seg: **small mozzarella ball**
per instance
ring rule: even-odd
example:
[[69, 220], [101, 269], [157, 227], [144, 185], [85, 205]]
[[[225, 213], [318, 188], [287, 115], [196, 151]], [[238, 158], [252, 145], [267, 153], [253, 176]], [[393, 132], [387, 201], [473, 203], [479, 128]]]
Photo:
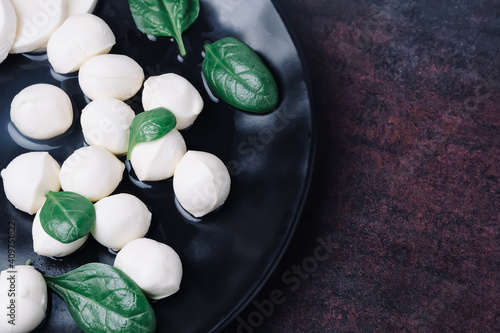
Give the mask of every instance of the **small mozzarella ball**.
[[194, 86], [187, 80], [181, 76], [173, 73], [163, 74], [163, 75], [150, 77], [145, 81], [142, 96], [142, 101], [144, 110], [151, 110], [159, 107], [163, 107], [169, 110], [175, 115], [177, 122], [176, 129], [184, 129], [192, 125], [195, 120], [202, 110], [204, 105], [202, 97]]
[[114, 266], [122, 271], [132, 279], [141, 289], [147, 297], [156, 300], [172, 295], [179, 290], [183, 272], [180, 258], [176, 252], [166, 244], [147, 238], [141, 238], [132, 241], [125, 245], [115, 258]]
[[10, 116], [13, 123], [20, 132], [24, 135], [31, 138], [41, 140], [49, 139], [62, 134], [68, 130], [72, 124], [73, 120], [73, 110], [71, 100], [65, 91], [53, 85], [47, 84], [35, 84], [25, 88], [15, 96], [11, 103]]
[[116, 188], [121, 181], [125, 167], [123, 163], [114, 155], [102, 147], [93, 146], [89, 146], [78, 149], [63, 162], [60, 173], [60, 182], [63, 190], [78, 193], [93, 202], [97, 201], [111, 194]]
[[53, 32], [63, 23], [67, 16], [67, 1], [57, 0], [50, 1], [44, 0], [10, 0], [17, 14], [17, 30], [15, 39], [12, 47], [9, 53], [20, 53], [31, 52], [45, 49], [50, 38]]
[[161, 138], [153, 141], [140, 143], [134, 146], [131, 153], [130, 161], [137, 177], [141, 181], [156, 181], [166, 179], [173, 176], [177, 164], [186, 152], [186, 144], [181, 134], [176, 129], [172, 129], [171, 131]]
[[146, 206], [141, 200], [134, 196], [129, 194], [121, 193], [104, 198], [95, 203], [96, 217], [96, 223], [91, 232], [94, 238], [101, 244], [113, 250], [118, 251], [129, 242], [135, 239], [144, 237], [149, 229], [152, 215]]
[[67, 13], [68, 17], [79, 14], [86, 13], [92, 13], [97, 3], [97, 0], [67, 0], [68, 2], [68, 6]]
[[79, 70], [83, 63], [95, 56], [108, 53], [116, 42], [114, 34], [104, 20], [92, 14], [84, 13], [69, 17], [52, 35], [49, 40], [47, 47], [47, 53], [49, 61], [55, 71], [62, 74], [70, 73]]
[[[48, 300], [47, 295], [47, 286], [43, 277], [36, 269], [31, 266], [25, 265], [17, 265], [12, 269], [8, 269], [0, 272], [0, 305], [3, 313], [0, 322], [0, 332], [9, 333], [21, 333], [30, 332], [37, 328], [45, 318], [46, 314]], [[9, 323], [10, 319], [14, 321]]]
[[216, 156], [207, 152], [195, 151], [188, 151], [179, 163], [176, 168], [173, 181], [173, 186], [176, 197], [183, 208], [195, 217], [200, 217], [205, 215], [221, 206], [225, 201], [229, 195], [231, 179], [228, 170], [222, 161]]
[[71, 254], [81, 248], [88, 238], [88, 234], [81, 238], [74, 241], [70, 243], [64, 243], [60, 242], [45, 232], [41, 224], [40, 217], [41, 208], [36, 214], [32, 226], [32, 235], [34, 252], [40, 255], [52, 257], [63, 257]]
[[111, 98], [94, 100], [90, 103], [82, 110], [81, 119], [82, 130], [86, 141], [91, 145], [103, 147], [116, 155], [127, 153], [130, 130], [130, 126], [135, 116], [134, 111], [125, 102]]
[[121, 100], [127, 100], [136, 94], [140, 89], [144, 80], [144, 74], [143, 70], [138, 63], [128, 56], [115, 54], [107, 54], [94, 57], [83, 64], [80, 70], [78, 78], [80, 86], [85, 95], [93, 100], [101, 98], [115, 98]]
[[0, 0], [0, 63], [3, 62], [8, 55], [10, 50], [11, 49], [16, 35], [17, 23], [17, 17], [14, 8], [9, 0]]
[[6, 168], [1, 173], [5, 193], [8, 200], [18, 209], [29, 214], [33, 214], [45, 203], [45, 195], [50, 191], [60, 191], [60, 185], [59, 181], [60, 165], [46, 152], [30, 152], [18, 156], [10, 162]]

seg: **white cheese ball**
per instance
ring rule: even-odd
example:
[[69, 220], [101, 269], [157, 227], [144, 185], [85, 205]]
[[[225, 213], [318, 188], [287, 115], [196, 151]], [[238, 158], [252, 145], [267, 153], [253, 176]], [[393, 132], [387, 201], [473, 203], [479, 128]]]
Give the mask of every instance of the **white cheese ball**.
[[[47, 294], [47, 286], [43, 277], [36, 269], [31, 266], [25, 265], [17, 265], [12, 269], [6, 269], [0, 273], [0, 306], [3, 312], [0, 322], [0, 332], [7, 333], [21, 333], [30, 332], [37, 328], [42, 322], [46, 315], [47, 305], [48, 301]], [[8, 322], [13, 319], [14, 326]]]
[[62, 134], [68, 130], [71, 126], [73, 121], [73, 110], [71, 100], [65, 91], [53, 85], [47, 84], [34, 84], [23, 89], [15, 96], [11, 103], [10, 116], [13, 123], [20, 132], [27, 137], [39, 140], [46, 140]]
[[86, 142], [91, 145], [103, 147], [116, 155], [121, 155], [127, 153], [130, 130], [130, 126], [135, 116], [134, 111], [125, 102], [111, 98], [93, 100], [82, 110], [81, 119], [81, 123], [82, 129]]
[[97, 3], [97, 0], [67, 0], [68, 2], [68, 6], [67, 13], [68, 17], [71, 16], [84, 13], [92, 13]]
[[141, 181], [154, 181], [163, 180], [172, 177], [178, 162], [179, 162], [186, 152], [186, 144], [181, 134], [176, 129], [172, 129], [171, 131], [161, 138], [153, 141], [140, 143], [133, 147], [130, 157], [130, 161], [137, 177]]
[[198, 151], [188, 151], [179, 163], [176, 168], [173, 181], [174, 192], [177, 199], [183, 208], [195, 217], [200, 217], [205, 215], [221, 206], [225, 201], [229, 195], [231, 179], [228, 170], [222, 161], [216, 156], [210, 153]]
[[159, 107], [163, 107], [169, 110], [175, 115], [177, 122], [176, 129], [180, 130], [188, 127], [193, 124], [195, 120], [202, 110], [204, 105], [203, 99], [195, 87], [187, 80], [183, 77], [173, 73], [169, 73], [158, 76], [151, 76], [145, 81], [142, 96], [142, 102], [144, 110], [151, 110]]
[[8, 55], [10, 50], [11, 49], [16, 35], [17, 23], [17, 17], [14, 8], [9, 0], [0, 0], [0, 63], [4, 61]]
[[47, 53], [49, 61], [55, 71], [62, 74], [70, 73], [79, 70], [83, 63], [94, 56], [108, 53], [116, 42], [114, 34], [104, 20], [92, 14], [84, 13], [69, 17], [50, 37], [47, 47]]
[[63, 162], [60, 173], [60, 182], [63, 190], [78, 193], [93, 202], [97, 201], [111, 194], [121, 182], [125, 166], [116, 156], [102, 147], [93, 146], [89, 146], [78, 149]]
[[43, 256], [56, 257], [62, 257], [67, 256], [73, 253], [83, 246], [88, 238], [88, 234], [70, 243], [63, 243], [53, 238], [53, 237], [46, 233], [41, 224], [40, 217], [41, 208], [37, 212], [34, 218], [32, 226], [32, 235], [34, 252], [38, 254]]
[[12, 47], [9, 53], [21, 53], [45, 50], [50, 37], [57, 28], [63, 23], [67, 16], [67, 0], [10, 0], [17, 14], [17, 30], [15, 39]]
[[132, 240], [144, 237], [148, 231], [151, 223], [152, 215], [144, 203], [139, 199], [131, 194], [121, 193], [104, 198], [95, 203], [96, 217], [96, 223], [91, 232], [94, 238], [101, 244], [113, 250], [118, 251]]
[[18, 156], [11, 161], [8, 165], [1, 173], [5, 193], [8, 200], [18, 209], [32, 215], [45, 203], [45, 195], [50, 191], [60, 191], [60, 185], [59, 181], [60, 165], [46, 152], [30, 152]]
[[147, 238], [141, 238], [132, 241], [125, 245], [115, 258], [114, 266], [122, 271], [132, 279], [141, 289], [147, 297], [156, 300], [164, 298], [173, 294], [179, 290], [183, 272], [180, 258], [176, 252], [166, 244]]
[[85, 95], [93, 100], [103, 98], [115, 98], [121, 100], [127, 100], [136, 94], [140, 89], [144, 80], [144, 73], [142, 67], [134, 60], [128, 56], [115, 54], [107, 54], [94, 57], [85, 62], [80, 69], [78, 78], [80, 86]]

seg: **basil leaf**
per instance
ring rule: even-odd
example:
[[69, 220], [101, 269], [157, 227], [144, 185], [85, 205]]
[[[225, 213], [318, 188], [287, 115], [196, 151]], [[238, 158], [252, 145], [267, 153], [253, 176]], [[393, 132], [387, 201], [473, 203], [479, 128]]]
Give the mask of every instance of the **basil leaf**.
[[127, 160], [130, 160], [131, 153], [135, 145], [139, 143], [154, 141], [168, 134], [176, 125], [176, 119], [173, 113], [164, 108], [160, 107], [149, 111], [145, 111], [137, 115], [133, 120], [131, 124], [128, 150], [127, 155]]
[[46, 196], [46, 200], [40, 212], [40, 220], [43, 230], [53, 238], [63, 243], [70, 243], [85, 236], [93, 227], [96, 221], [96, 214], [94, 206], [90, 201], [81, 195], [71, 192], [54, 192], [50, 191]]
[[58, 277], [50, 277], [44, 276], [47, 285], [55, 291], [65, 302], [72, 317], [84, 332], [154, 332], [156, 325], [156, 320], [154, 312], [147, 298], [136, 284], [124, 273], [115, 267], [100, 263], [89, 263]]
[[214, 43], [205, 45], [205, 57], [202, 64], [202, 71], [211, 90], [224, 101], [237, 108], [247, 111], [258, 113], [268, 112], [274, 109], [277, 105], [279, 101], [279, 95], [277, 85], [275, 80], [271, 73], [254, 50], [244, 43], [234, 38], [227, 37], [220, 40]]
[[182, 33], [195, 21], [199, 14], [200, 9], [199, 0], [129, 0], [130, 9], [134, 20], [139, 30], [146, 34], [156, 36], [170, 36], [175, 38], [179, 46], [181, 56], [185, 56], [186, 52], [182, 37]]

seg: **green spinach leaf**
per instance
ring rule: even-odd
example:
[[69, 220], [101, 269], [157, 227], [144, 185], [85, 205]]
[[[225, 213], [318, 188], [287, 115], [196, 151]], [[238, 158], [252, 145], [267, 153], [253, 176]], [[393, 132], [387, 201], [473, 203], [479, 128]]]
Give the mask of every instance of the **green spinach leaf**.
[[133, 333], [140, 332], [154, 332], [156, 325], [155, 314], [147, 298], [136, 284], [124, 273], [115, 267], [100, 263], [89, 263], [58, 277], [52, 277], [44, 276], [47, 285], [55, 291], [65, 302], [71, 315], [79, 326], [85, 332], [129, 332]]
[[205, 45], [205, 57], [202, 64], [202, 71], [211, 90], [221, 99], [234, 107], [247, 111], [258, 113], [264, 113], [273, 110], [277, 105], [279, 101], [279, 95], [276, 82], [272, 74], [254, 50], [244, 43], [234, 38], [226, 37], [214, 43]]
[[96, 221], [96, 214], [94, 206], [90, 201], [81, 195], [71, 192], [54, 192], [50, 191], [46, 196], [46, 200], [40, 212], [40, 222], [45, 232], [55, 239], [63, 243], [70, 243], [78, 239], [83, 237], [90, 232]]
[[131, 153], [135, 145], [139, 143], [154, 141], [168, 134], [176, 125], [176, 119], [173, 113], [164, 108], [160, 107], [152, 110], [139, 113], [134, 119], [131, 124], [128, 150], [127, 155], [127, 160], [130, 160]]
[[156, 36], [170, 36], [175, 38], [179, 46], [181, 56], [185, 56], [186, 52], [182, 37], [182, 33], [195, 21], [199, 14], [200, 9], [199, 0], [129, 0], [129, 4], [132, 15], [139, 30], [146, 34]]

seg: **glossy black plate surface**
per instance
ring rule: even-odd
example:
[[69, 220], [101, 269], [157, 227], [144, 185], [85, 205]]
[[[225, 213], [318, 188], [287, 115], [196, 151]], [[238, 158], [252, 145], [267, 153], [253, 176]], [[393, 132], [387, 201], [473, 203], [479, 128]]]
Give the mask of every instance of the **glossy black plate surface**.
[[[178, 58], [178, 47], [167, 36], [151, 40], [136, 29], [126, 1], [101, 1], [94, 12], [108, 23], [116, 36], [117, 43], [110, 53], [128, 54], [144, 68], [146, 77], [174, 71], [185, 77], [198, 88], [205, 102], [205, 108], [193, 126], [182, 132], [189, 149], [207, 151], [215, 154], [225, 162], [231, 172], [232, 184], [230, 196], [222, 209], [203, 218], [197, 223], [183, 217], [176, 206], [171, 180], [138, 187], [128, 170], [116, 192], [130, 192], [145, 202], [153, 213], [153, 220], [148, 237], [164, 242], [174, 248], [183, 260], [184, 275], [180, 291], [171, 297], [154, 303], [158, 332], [218, 332], [248, 303], [265, 281], [281, 257], [295, 228], [306, 195], [312, 163], [314, 140], [311, 108], [306, 77], [298, 53], [288, 32], [273, 4], [268, 0], [202, 0], [200, 16], [184, 35], [188, 55], [183, 59]], [[281, 102], [274, 112], [264, 115], [255, 115], [236, 110], [212, 98], [204, 87], [201, 72], [204, 44], [228, 36], [235, 37], [247, 43], [258, 52], [276, 77], [281, 94]], [[84, 143], [78, 118], [69, 132], [61, 138], [46, 142], [33, 142], [18, 135], [10, 123], [9, 108], [12, 98], [24, 87], [37, 83], [51, 83], [64, 89], [72, 99], [77, 116], [87, 102], [80, 90], [76, 75], [61, 76], [54, 73], [43, 56], [30, 59], [24, 55], [15, 55], [0, 64], [0, 169], [4, 168], [16, 155], [33, 150], [48, 151], [60, 163]], [[6, 244], [9, 220], [16, 222], [16, 264], [23, 264], [30, 258], [34, 267], [48, 275], [59, 275], [88, 262], [113, 263], [114, 255], [91, 239], [76, 253], [60, 261], [35, 255], [32, 248], [31, 231], [32, 217], [17, 210], [6, 200], [2, 187], [0, 194], [0, 269], [8, 268]], [[49, 315], [39, 332], [79, 332], [61, 299], [52, 293]], [[141, 111], [140, 94], [128, 102], [137, 112]]]

